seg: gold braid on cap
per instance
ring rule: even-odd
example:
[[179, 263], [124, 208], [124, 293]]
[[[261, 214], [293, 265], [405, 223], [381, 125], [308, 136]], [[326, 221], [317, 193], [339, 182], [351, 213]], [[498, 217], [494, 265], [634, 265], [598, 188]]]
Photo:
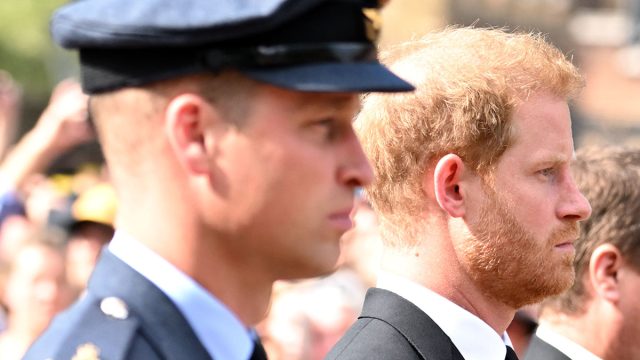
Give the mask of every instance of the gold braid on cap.
[[365, 25], [366, 36], [372, 43], [377, 44], [378, 42], [382, 26], [382, 19], [379, 8], [364, 8], [362, 11], [364, 15], [365, 19], [364, 23]]

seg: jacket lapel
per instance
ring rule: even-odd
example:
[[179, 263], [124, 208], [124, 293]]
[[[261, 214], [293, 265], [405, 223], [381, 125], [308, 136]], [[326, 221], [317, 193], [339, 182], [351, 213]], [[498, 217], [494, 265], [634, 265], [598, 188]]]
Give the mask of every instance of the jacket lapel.
[[570, 358], [560, 351], [546, 342], [539, 338], [538, 336], [534, 335], [531, 339], [526, 353], [524, 359], [527, 360], [534, 360], [538, 359], [543, 360], [571, 360]]
[[368, 290], [360, 318], [375, 318], [386, 322], [402, 334], [420, 355], [424, 359], [465, 360], [449, 338], [430, 317], [411, 302], [392, 292], [381, 289], [373, 288]]

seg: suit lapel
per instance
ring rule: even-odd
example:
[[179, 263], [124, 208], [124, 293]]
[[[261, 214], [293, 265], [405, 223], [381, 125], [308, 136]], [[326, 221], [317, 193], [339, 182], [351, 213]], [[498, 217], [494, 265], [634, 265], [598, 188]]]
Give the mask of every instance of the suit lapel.
[[440, 359], [445, 360], [464, 359], [450, 339], [429, 316], [412, 303], [392, 292], [383, 289], [371, 288], [367, 293], [360, 318], [374, 318], [384, 321], [401, 333], [420, 355], [424, 359]]
[[560, 351], [554, 347], [542, 340], [538, 336], [534, 335], [531, 339], [524, 360], [572, 360], [570, 358]]
[[142, 331], [155, 348], [163, 354], [165, 358], [172, 359], [184, 358], [202, 360], [211, 360], [210, 356], [198, 339], [191, 327], [176, 306], [167, 296], [148, 280], [105, 249], [98, 263], [89, 283], [89, 292], [100, 298], [115, 296], [123, 299], [133, 313], [140, 318]]

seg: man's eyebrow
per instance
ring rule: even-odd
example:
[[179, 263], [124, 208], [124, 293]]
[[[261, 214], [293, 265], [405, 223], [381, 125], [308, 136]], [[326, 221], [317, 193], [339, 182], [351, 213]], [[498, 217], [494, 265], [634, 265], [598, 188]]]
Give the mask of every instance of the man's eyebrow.
[[575, 152], [573, 152], [571, 158], [560, 154], [532, 154], [530, 157], [531, 161], [529, 162], [535, 166], [555, 166], [570, 163], [575, 156]]
[[[342, 96], [336, 96], [331, 98], [321, 99], [313, 103], [309, 103], [302, 99], [300, 101], [296, 101], [297, 106], [292, 107], [291, 111], [303, 114], [340, 114], [357, 112], [360, 107], [360, 102], [358, 98], [353, 98], [347, 95]], [[353, 117], [355, 118], [355, 113]]]

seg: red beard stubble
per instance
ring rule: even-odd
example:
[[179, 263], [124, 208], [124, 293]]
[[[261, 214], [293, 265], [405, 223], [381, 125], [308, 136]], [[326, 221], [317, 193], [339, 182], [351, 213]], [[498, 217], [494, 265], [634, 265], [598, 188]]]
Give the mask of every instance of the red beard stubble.
[[536, 303], [547, 297], [559, 294], [571, 286], [575, 277], [573, 262], [575, 252], [554, 252], [554, 245], [568, 241], [573, 241], [578, 237], [580, 229], [577, 222], [573, 221], [556, 230], [544, 241], [536, 240], [533, 234], [527, 231], [511, 212], [511, 207], [494, 192], [488, 189], [488, 202], [482, 207], [479, 221], [469, 227], [470, 233], [462, 248], [463, 264], [478, 288], [487, 296], [516, 309], [528, 304]]

